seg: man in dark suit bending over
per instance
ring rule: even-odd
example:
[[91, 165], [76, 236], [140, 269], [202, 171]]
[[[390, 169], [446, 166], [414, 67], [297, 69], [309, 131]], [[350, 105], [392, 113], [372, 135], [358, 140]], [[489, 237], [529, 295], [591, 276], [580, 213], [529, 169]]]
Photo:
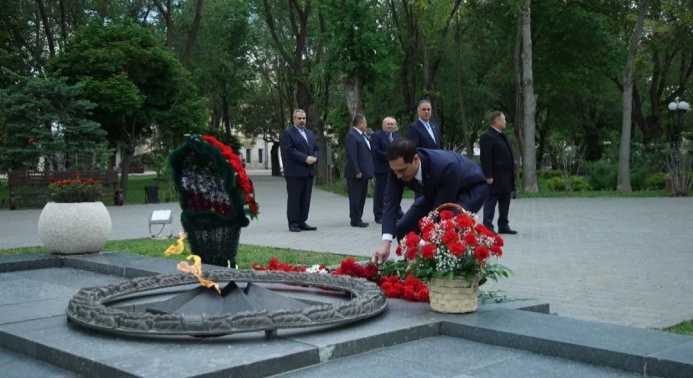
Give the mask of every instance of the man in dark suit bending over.
[[315, 174], [315, 167], [320, 151], [312, 131], [306, 128], [306, 112], [297, 108], [293, 113], [293, 125], [284, 130], [281, 136], [280, 143], [284, 173], [287, 187], [287, 215], [290, 232], [311, 231], [318, 229], [306, 223], [308, 216], [312, 191], [313, 178]]
[[[420, 232], [418, 221], [440, 205], [449, 202], [456, 203], [474, 214], [480, 210], [488, 194], [488, 186], [481, 168], [470, 159], [452, 151], [417, 148], [413, 142], [407, 139], [401, 138], [390, 143], [386, 156], [391, 170], [388, 178], [382, 228], [382, 245], [371, 255], [374, 262], [381, 263], [388, 259], [393, 238], [400, 239], [411, 231]], [[395, 221], [405, 186], [422, 195], [414, 202], [398, 223]]]

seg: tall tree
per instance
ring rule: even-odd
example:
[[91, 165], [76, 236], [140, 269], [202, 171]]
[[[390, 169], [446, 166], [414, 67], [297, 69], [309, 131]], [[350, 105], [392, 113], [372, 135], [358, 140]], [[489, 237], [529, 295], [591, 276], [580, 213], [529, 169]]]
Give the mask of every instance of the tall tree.
[[[311, 69], [323, 53], [322, 41], [312, 45], [309, 40], [309, 34], [312, 26], [309, 22], [313, 13], [312, 0], [307, 0], [302, 2], [295, 0], [289, 2], [284, 12], [277, 11], [278, 3], [272, 3], [268, 0], [262, 0], [264, 17], [276, 49], [287, 64], [291, 67], [296, 85], [296, 100], [299, 107], [306, 111], [306, 125], [313, 130], [321, 150], [326, 151], [326, 142], [324, 136], [324, 123], [316, 91], [312, 88], [310, 77]], [[320, 159], [318, 163], [317, 176], [317, 183], [323, 185], [327, 183], [327, 170], [326, 159]], [[313, 37], [319, 30], [312, 29]], [[286, 19], [280, 15], [287, 15]], [[285, 37], [290, 41], [285, 41]]]
[[148, 30], [133, 24], [126, 25], [112, 23], [105, 26], [95, 24], [81, 30], [70, 39], [63, 50], [49, 65], [51, 72], [59, 72], [73, 83], [82, 82], [86, 89], [86, 98], [95, 103], [94, 118], [107, 132], [111, 148], [120, 148], [122, 156], [121, 189], [125, 192], [127, 186], [129, 167], [136, 146], [156, 130], [180, 136], [185, 133], [200, 133], [205, 117], [203, 101], [196, 96], [196, 89], [178, 60]]
[[619, 160], [619, 169], [617, 185], [617, 191], [622, 192], [631, 192], [630, 175], [630, 154], [633, 94], [635, 58], [643, 31], [645, 19], [648, 11], [649, 0], [642, 0], [640, 6], [638, 19], [635, 28], [629, 47], [626, 65], [623, 74], [623, 112]]
[[534, 85], [532, 63], [531, 7], [531, 0], [524, 0], [522, 11], [523, 23], [522, 21], [523, 51], [522, 57], [523, 65], [523, 122], [522, 121], [524, 146], [522, 183], [523, 181], [523, 191], [532, 193], [539, 192], [536, 168], [535, 127], [536, 98], [534, 92]]

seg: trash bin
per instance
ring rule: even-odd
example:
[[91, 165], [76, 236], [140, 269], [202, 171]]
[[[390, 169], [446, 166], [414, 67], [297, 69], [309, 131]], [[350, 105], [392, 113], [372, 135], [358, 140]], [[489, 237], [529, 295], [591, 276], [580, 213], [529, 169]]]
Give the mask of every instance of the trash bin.
[[147, 185], [144, 187], [145, 195], [145, 203], [159, 203], [158, 190], [159, 190], [158, 185]]

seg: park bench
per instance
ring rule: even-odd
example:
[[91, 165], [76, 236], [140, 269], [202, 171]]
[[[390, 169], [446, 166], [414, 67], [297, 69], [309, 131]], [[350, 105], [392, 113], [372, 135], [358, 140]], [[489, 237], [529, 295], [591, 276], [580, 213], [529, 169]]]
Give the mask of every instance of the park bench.
[[114, 204], [119, 206], [123, 204], [123, 199], [122, 190], [117, 186], [118, 182], [118, 173], [114, 170], [94, 170], [90, 171], [61, 171], [47, 172], [25, 171], [8, 171], [9, 208], [12, 210], [19, 208], [39, 208], [45, 205], [48, 200], [48, 186], [51, 180], [60, 180], [69, 179], [77, 175], [81, 178], [100, 180], [104, 186], [112, 188]]

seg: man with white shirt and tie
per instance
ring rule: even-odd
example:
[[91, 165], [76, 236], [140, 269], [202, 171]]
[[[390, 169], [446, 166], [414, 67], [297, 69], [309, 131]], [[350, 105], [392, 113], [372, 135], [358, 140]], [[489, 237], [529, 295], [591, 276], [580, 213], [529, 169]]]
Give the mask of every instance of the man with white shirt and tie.
[[290, 232], [313, 231], [318, 227], [311, 226], [306, 223], [309, 211], [312, 192], [313, 177], [315, 176], [315, 165], [319, 157], [320, 151], [313, 132], [306, 128], [306, 112], [297, 108], [293, 113], [293, 124], [283, 131], [280, 142], [282, 160], [287, 189], [287, 218]]
[[352, 227], [367, 227], [369, 223], [363, 222], [362, 217], [368, 190], [368, 180], [374, 176], [374, 164], [372, 148], [370, 141], [365, 133], [367, 126], [366, 116], [357, 113], [352, 120], [352, 127], [345, 137], [345, 143], [346, 163], [344, 176], [347, 181], [347, 188], [349, 199], [349, 214]]
[[418, 119], [407, 128], [407, 138], [414, 142], [417, 148], [438, 149], [443, 149], [443, 144], [442, 135], [438, 126], [430, 121], [432, 111], [432, 107], [429, 100], [424, 99], [419, 102], [417, 107]]
[[[400, 137], [396, 132], [397, 126], [396, 120], [392, 117], [385, 117], [382, 122], [382, 129], [375, 132], [372, 136], [370, 140], [374, 156], [374, 162], [375, 186], [373, 202], [373, 211], [376, 224], [381, 224], [386, 185], [388, 177], [389, 165], [385, 155], [386, 155], [387, 146], [394, 140]], [[401, 217], [402, 213], [401, 208], [399, 212]]]

